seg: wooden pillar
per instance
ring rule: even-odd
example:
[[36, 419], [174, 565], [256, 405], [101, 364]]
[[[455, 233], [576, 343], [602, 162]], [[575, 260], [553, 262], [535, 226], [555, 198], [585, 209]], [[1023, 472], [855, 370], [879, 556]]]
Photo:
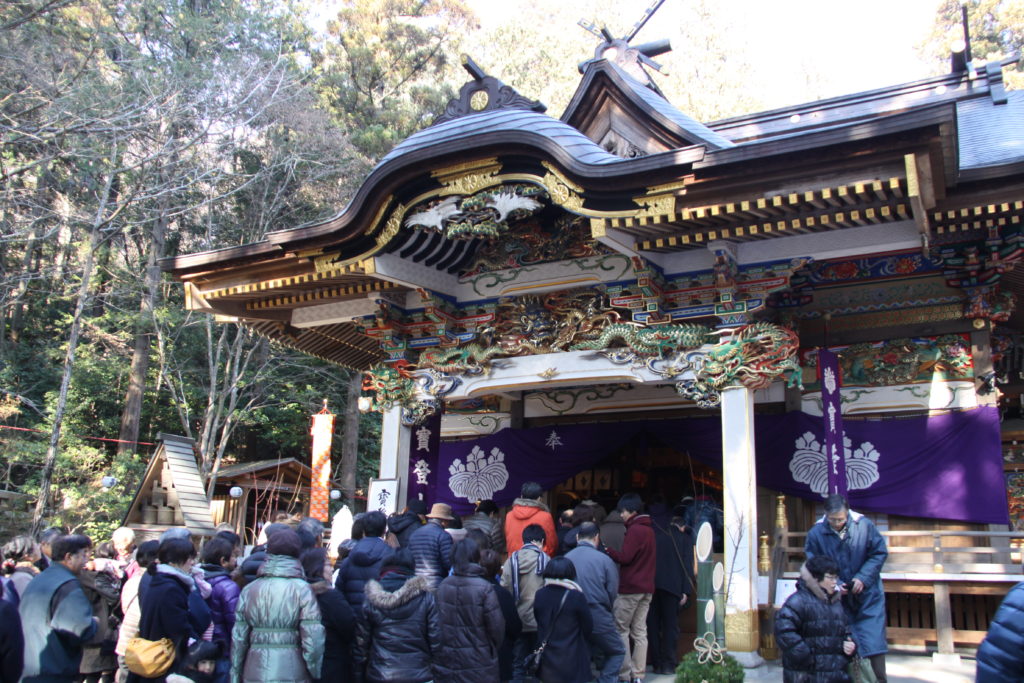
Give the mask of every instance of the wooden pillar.
[[721, 415], [722, 427], [725, 536], [724, 540], [726, 593], [725, 618], [726, 644], [729, 652], [746, 668], [762, 665], [763, 660], [757, 652], [760, 644], [757, 594], [757, 507], [754, 432], [753, 391], [741, 386], [727, 388], [722, 392]]
[[946, 581], [933, 583], [935, 610], [935, 622], [937, 638], [937, 652], [933, 654], [933, 661], [938, 664], [947, 665], [960, 663], [960, 657], [955, 652], [949, 585]]
[[[976, 390], [981, 390], [983, 382], [977, 378], [994, 371], [994, 366], [992, 360], [991, 335], [989, 322], [976, 319], [974, 323], [984, 322], [984, 326], [971, 332], [970, 336], [971, 346], [971, 353], [974, 369]], [[998, 405], [998, 396], [996, 390], [984, 395], [978, 394], [978, 405]]]
[[[978, 326], [980, 319], [975, 319], [975, 325], [976, 329], [970, 333], [972, 359], [974, 368], [976, 390], [981, 389], [983, 382], [978, 377], [994, 372], [994, 366], [992, 358], [991, 333], [991, 324], [987, 320], [982, 328]], [[1010, 538], [994, 536], [989, 539], [990, 544], [994, 551], [991, 562], [997, 563], [1008, 564], [1012, 562], [1011, 555]], [[998, 406], [998, 395], [996, 390], [984, 395], [978, 395], [978, 405]], [[988, 524], [988, 529], [992, 531], [1008, 531], [1010, 526], [1003, 524]]]
[[381, 441], [381, 454], [379, 472], [379, 477], [383, 479], [398, 478], [399, 482], [396, 505], [398, 510], [403, 510], [407, 502], [408, 489], [409, 458], [411, 443], [411, 428], [404, 425], [401, 420], [402, 409], [399, 405], [384, 412], [382, 418]]

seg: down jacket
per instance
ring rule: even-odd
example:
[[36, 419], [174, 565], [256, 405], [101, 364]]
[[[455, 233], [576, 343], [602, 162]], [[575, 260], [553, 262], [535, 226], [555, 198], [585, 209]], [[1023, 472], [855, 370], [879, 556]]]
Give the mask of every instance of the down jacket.
[[394, 551], [385, 541], [377, 537], [364, 537], [356, 542], [348, 556], [343, 560], [334, 586], [344, 594], [345, 598], [356, 613], [361, 610], [364, 597], [366, 583], [370, 580], [379, 578], [382, 565], [393, 555]]
[[806, 568], [802, 567], [797, 592], [790, 596], [776, 615], [775, 622], [775, 637], [782, 654], [785, 683], [829, 683], [851, 681], [846, 669], [851, 661], [843, 652], [843, 642], [852, 635], [838, 590], [828, 596]]
[[221, 643], [222, 651], [226, 657], [230, 650], [231, 641], [240, 589], [236, 583], [222, 566], [213, 564], [204, 564], [202, 567], [206, 581], [211, 585], [211, 593], [207, 600], [214, 628], [212, 641]]
[[[357, 633], [354, 654], [357, 681], [364, 680], [370, 683], [423, 683], [434, 678], [431, 661], [441, 648], [441, 630], [436, 603], [425, 578], [409, 574], [394, 572], [385, 575], [380, 581], [367, 582], [362, 619], [357, 619]], [[359, 678], [365, 669], [365, 679]]]
[[419, 516], [413, 512], [407, 511], [403, 513], [397, 513], [388, 518], [388, 531], [395, 536], [398, 547], [404, 548], [408, 547], [409, 540], [413, 532], [423, 525]]
[[499, 662], [498, 651], [504, 636], [505, 625], [495, 588], [484, 576], [484, 569], [479, 564], [471, 564], [463, 570], [457, 570], [440, 584], [436, 593], [442, 635], [440, 655], [435, 659], [435, 672], [437, 683], [496, 683], [499, 679]]
[[431, 590], [435, 589], [440, 581], [449, 574], [450, 566], [450, 556], [453, 542], [451, 537], [440, 524], [432, 520], [415, 530], [410, 537], [408, 548], [414, 558], [416, 567], [415, 571], [416, 575], [426, 578], [430, 586]]
[[320, 610], [325, 631], [325, 651], [319, 681], [326, 683], [346, 683], [352, 680], [351, 644], [355, 631], [355, 614], [343, 595], [323, 579], [310, 583]]
[[852, 590], [854, 578], [862, 581], [865, 589], [859, 594], [848, 592], [843, 601], [861, 657], [887, 653], [885, 593], [881, 578], [881, 572], [888, 555], [885, 541], [872, 522], [862, 514], [850, 510], [848, 514], [847, 533], [841, 538], [830, 526], [823, 516], [808, 533], [805, 543], [805, 552], [807, 559], [823, 554], [836, 561], [839, 566], [839, 579]]
[[231, 655], [231, 683], [267, 681], [288, 682], [307, 682], [320, 676], [325, 644], [325, 633], [316, 599], [305, 579], [301, 565], [295, 558], [282, 555], [268, 555], [257, 580], [244, 588], [238, 600]]
[[466, 530], [477, 529], [487, 535], [491, 542], [491, 548], [500, 554], [505, 554], [505, 538], [501, 520], [482, 512], [476, 512], [471, 515], [463, 519], [463, 526]]
[[977, 652], [976, 683], [992, 683], [1024, 680], [1024, 581], [1015, 585], [1006, 596], [990, 625], [988, 633]]

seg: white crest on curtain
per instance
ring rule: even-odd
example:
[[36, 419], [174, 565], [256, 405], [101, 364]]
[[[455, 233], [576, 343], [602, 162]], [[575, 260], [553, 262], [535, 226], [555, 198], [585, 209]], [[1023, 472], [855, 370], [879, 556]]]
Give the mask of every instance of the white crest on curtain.
[[494, 493], [504, 488], [508, 481], [509, 475], [504, 462], [505, 454], [497, 447], [493, 447], [489, 456], [478, 446], [474, 446], [463, 464], [459, 458], [455, 459], [450, 467], [449, 487], [453, 494], [473, 502], [480, 500], [492, 499]]
[[[801, 437], [797, 438], [795, 451], [790, 461], [789, 468], [794, 480], [806, 484], [816, 493], [825, 498], [828, 490], [828, 462], [825, 451], [825, 446], [812, 432], [807, 432]], [[879, 480], [878, 461], [881, 455], [870, 442], [863, 442], [857, 449], [853, 449], [851, 440], [844, 435], [844, 457], [846, 469], [847, 490], [867, 489]]]

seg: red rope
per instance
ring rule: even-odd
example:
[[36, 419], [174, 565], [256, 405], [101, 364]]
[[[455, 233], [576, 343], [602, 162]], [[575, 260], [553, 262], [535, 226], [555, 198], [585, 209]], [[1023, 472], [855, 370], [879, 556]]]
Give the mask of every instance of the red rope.
[[[130, 443], [140, 445], [152, 446], [156, 445], [155, 443], [124, 440], [100, 437], [85, 436], [81, 436], [78, 438], [108, 442], [119, 443]], [[46, 431], [42, 430], [4, 425], [0, 425], [0, 429], [6, 429], [18, 431], [38, 433], [47, 433]]]

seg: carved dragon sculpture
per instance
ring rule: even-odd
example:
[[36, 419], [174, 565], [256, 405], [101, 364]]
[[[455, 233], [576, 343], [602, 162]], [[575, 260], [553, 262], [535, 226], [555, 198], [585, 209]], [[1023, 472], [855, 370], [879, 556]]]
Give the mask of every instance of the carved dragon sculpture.
[[702, 325], [690, 324], [673, 324], [645, 327], [630, 323], [613, 323], [605, 326], [596, 338], [574, 344], [572, 350], [606, 350], [615, 342], [621, 342], [640, 355], [655, 355], [662, 357], [667, 351], [698, 348], [717, 339], [711, 329]]

